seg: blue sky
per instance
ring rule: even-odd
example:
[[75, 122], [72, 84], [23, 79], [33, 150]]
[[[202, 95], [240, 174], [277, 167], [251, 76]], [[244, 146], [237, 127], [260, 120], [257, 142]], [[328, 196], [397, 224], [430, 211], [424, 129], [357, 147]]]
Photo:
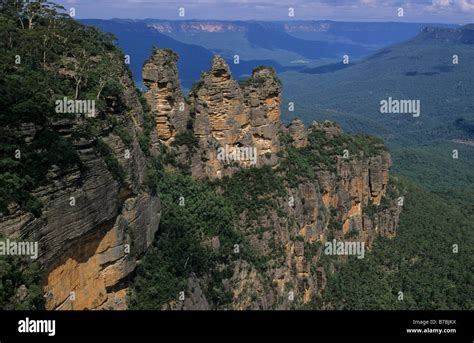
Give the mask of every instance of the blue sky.
[[[394, 21], [417, 22], [462, 23], [474, 22], [474, 0], [287, 0], [141, 0], [52, 0], [68, 8], [74, 7], [77, 19], [90, 18], [131, 18], [140, 19], [145, 18], [168, 19], [177, 20], [182, 19], [259, 20], [323, 20], [327, 19], [341, 21]], [[405, 10], [403, 19], [397, 16], [397, 10], [401, 7]], [[294, 8], [294, 18], [288, 18], [288, 7]], [[178, 12], [180, 7], [185, 8], [185, 17], [179, 17]]]

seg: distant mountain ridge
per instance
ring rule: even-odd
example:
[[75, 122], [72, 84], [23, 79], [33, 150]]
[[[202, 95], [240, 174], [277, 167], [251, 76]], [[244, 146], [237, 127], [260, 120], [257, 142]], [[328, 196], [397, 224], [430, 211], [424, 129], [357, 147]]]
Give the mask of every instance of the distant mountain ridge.
[[373, 45], [386, 45], [410, 39], [427, 26], [433, 26], [445, 28], [455, 28], [459, 26], [452, 24], [428, 23], [379, 22], [339, 22], [327, 20], [323, 20], [309, 21], [305, 20], [279, 21], [232, 21], [210, 20], [183, 20], [175, 21], [155, 19], [144, 19], [143, 21], [156, 30], [161, 33], [196, 33], [251, 32], [256, 25], [266, 30], [278, 31], [282, 31], [300, 38], [311, 39], [311, 34], [319, 34], [319, 38], [325, 36], [342, 37], [353, 43]]
[[[118, 45], [130, 56], [131, 60], [130, 66], [136, 83], [141, 84], [141, 70], [144, 62], [148, 57], [153, 47], [166, 48], [172, 49], [178, 53], [180, 57], [178, 64], [180, 69], [181, 81], [184, 87], [189, 89], [194, 81], [199, 78], [201, 73], [208, 69], [211, 58], [212, 60], [213, 52], [199, 45], [183, 43], [159, 32], [149, 27], [146, 22], [135, 20], [110, 20], [86, 19], [80, 21], [84, 24], [97, 27], [103, 31], [112, 33], [116, 36]], [[265, 65], [270, 66], [280, 71], [293, 69], [290, 67], [283, 67], [278, 63], [270, 59], [254, 60], [250, 61], [240, 60], [238, 64], [234, 64], [228, 57], [227, 62], [233, 64], [233, 72], [237, 78], [248, 76], [254, 68], [260, 65]]]
[[[199, 79], [201, 72], [208, 70], [210, 60], [214, 54], [221, 54], [231, 67], [233, 75], [236, 79], [248, 77], [254, 68], [260, 65], [272, 66], [279, 73], [286, 71], [318, 66], [322, 60], [340, 60], [344, 54], [350, 55], [352, 59], [367, 56], [380, 47], [406, 40], [415, 36], [427, 24], [391, 23], [358, 23], [323, 21], [231, 21], [209, 20], [181, 20], [175, 21], [155, 19], [136, 20], [132, 19], [113, 19], [109, 20], [85, 19], [82, 23], [94, 26], [117, 35], [118, 45], [131, 57], [131, 67], [135, 81], [141, 85], [141, 67], [153, 47], [170, 48], [177, 52], [180, 57], [178, 64], [181, 81], [184, 87], [190, 89], [193, 80]], [[239, 56], [239, 62], [234, 62], [235, 56]], [[451, 24], [442, 27], [457, 27]]]
[[[452, 138], [459, 134], [455, 122], [459, 117], [469, 121], [474, 115], [474, 109], [471, 99], [474, 86], [474, 71], [473, 67], [474, 55], [474, 32], [471, 25], [458, 28], [441, 28], [427, 27], [414, 38], [406, 42], [386, 47], [364, 59], [344, 65], [340, 63], [329, 64], [313, 68], [306, 68], [297, 73], [285, 73], [281, 76], [286, 85], [287, 97], [296, 103], [298, 114], [308, 122], [328, 118], [341, 122], [343, 126], [354, 131], [362, 130], [381, 135], [390, 141], [401, 143], [402, 136], [404, 142], [426, 142], [434, 138]], [[404, 115], [394, 115], [388, 116], [380, 114], [380, 101], [390, 96], [401, 99], [420, 99], [422, 106], [422, 114], [420, 118], [414, 118]], [[288, 120], [293, 115], [288, 113]]]
[[[279, 74], [285, 86], [283, 103], [294, 102], [294, 113], [283, 108], [282, 116], [286, 122], [297, 116], [307, 123], [317, 120], [329, 119], [339, 122], [347, 131], [368, 133], [382, 137], [391, 149], [394, 158], [395, 172], [411, 178], [433, 190], [451, 190], [472, 184], [473, 174], [474, 148], [468, 143], [474, 140], [474, 105], [472, 101], [474, 86], [474, 46], [472, 24], [457, 28], [440, 28], [428, 27], [409, 41], [385, 47], [366, 58], [345, 65], [341, 62], [303, 69], [299, 72], [288, 72]], [[403, 113], [381, 114], [381, 101], [390, 97], [396, 99], [421, 101], [421, 115], [417, 117]], [[453, 150], [459, 152], [459, 159], [453, 159]]]
[[422, 32], [418, 37], [418, 39], [423, 39], [440, 40], [449, 43], [474, 44], [474, 24], [470, 24], [457, 28], [448, 28], [432, 27], [428, 27], [424, 28]]

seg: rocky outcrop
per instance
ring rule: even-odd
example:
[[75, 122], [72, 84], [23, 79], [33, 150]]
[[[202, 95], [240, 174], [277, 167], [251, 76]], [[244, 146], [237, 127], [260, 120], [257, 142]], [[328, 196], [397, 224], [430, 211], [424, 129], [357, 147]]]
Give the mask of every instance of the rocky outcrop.
[[288, 127], [288, 131], [290, 135], [293, 140], [293, 146], [298, 147], [296, 148], [301, 148], [306, 146], [308, 142], [307, 139], [308, 134], [306, 129], [302, 121], [298, 119], [294, 119], [290, 124]]
[[160, 207], [158, 199], [147, 194], [140, 194], [139, 196], [128, 198], [123, 204], [123, 209], [113, 222], [104, 223], [104, 227], [97, 227], [80, 237], [80, 243], [72, 244], [70, 248], [60, 256], [48, 275], [46, 289], [46, 307], [50, 309], [126, 309], [126, 282], [128, 277], [135, 269], [138, 257], [145, 252], [147, 247], [151, 244], [159, 224], [159, 215]]
[[250, 124], [253, 143], [262, 159], [262, 164], [275, 164], [275, 160], [267, 157], [278, 153], [280, 147], [278, 134], [281, 124], [280, 120], [281, 88], [281, 84], [275, 72], [272, 68], [261, 67], [254, 70], [251, 77], [243, 88], [246, 104], [250, 110]]
[[142, 75], [144, 84], [149, 90], [144, 94], [149, 104], [156, 123], [155, 130], [156, 137], [161, 141], [169, 145], [178, 133], [182, 133], [186, 128], [187, 123], [189, 119], [189, 109], [187, 104], [184, 99], [180, 86], [176, 65], [178, 58], [177, 54], [168, 49], [157, 49], [148, 61], [145, 62]]
[[[260, 166], [269, 164], [275, 166], [278, 161], [276, 154], [279, 150], [278, 134], [280, 125], [281, 84], [272, 68], [263, 67], [254, 71], [250, 79], [242, 85], [233, 80], [228, 66], [222, 57], [215, 55], [210, 68], [195, 85], [189, 95], [190, 109], [193, 122], [193, 132], [197, 140], [198, 148], [189, 162], [192, 166], [193, 175], [199, 178], [206, 177], [213, 178], [231, 174], [242, 166], [247, 167], [253, 165]], [[167, 145], [179, 131], [173, 121], [181, 123], [179, 128], [184, 128], [184, 117], [189, 113], [181, 114], [176, 109], [176, 102], [182, 101], [181, 93], [175, 87], [179, 87], [178, 76], [176, 72], [176, 58], [164, 50], [157, 50], [151, 59], [145, 64], [143, 73], [146, 85], [150, 88], [147, 94], [148, 102], [156, 114], [157, 122], [156, 130], [160, 141]], [[225, 158], [237, 151], [242, 152], [239, 158]], [[220, 150], [225, 153], [220, 155]]]

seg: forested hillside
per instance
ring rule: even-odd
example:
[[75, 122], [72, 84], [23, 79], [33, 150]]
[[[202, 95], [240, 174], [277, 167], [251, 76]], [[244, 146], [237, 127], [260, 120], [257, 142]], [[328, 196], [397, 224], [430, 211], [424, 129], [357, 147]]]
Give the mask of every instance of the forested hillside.
[[359, 310], [363, 309], [406, 310], [472, 310], [474, 306], [474, 195], [472, 190], [462, 195], [437, 195], [422, 189], [409, 181], [404, 181], [406, 196], [397, 237], [392, 240], [380, 239], [375, 242], [372, 252], [363, 260], [351, 260], [332, 276], [323, 297], [324, 309], [346, 309]]

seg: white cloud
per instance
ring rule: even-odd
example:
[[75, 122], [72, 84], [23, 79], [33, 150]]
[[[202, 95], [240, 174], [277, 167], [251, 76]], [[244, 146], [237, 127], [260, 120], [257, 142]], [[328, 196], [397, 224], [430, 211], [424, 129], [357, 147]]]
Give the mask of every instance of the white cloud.
[[448, 7], [452, 5], [453, 3], [453, 1], [451, 0], [432, 0], [432, 2], [433, 6], [442, 7]]
[[458, 0], [458, 4], [461, 10], [465, 12], [474, 12], [474, 3], [473, 3], [469, 0]]

